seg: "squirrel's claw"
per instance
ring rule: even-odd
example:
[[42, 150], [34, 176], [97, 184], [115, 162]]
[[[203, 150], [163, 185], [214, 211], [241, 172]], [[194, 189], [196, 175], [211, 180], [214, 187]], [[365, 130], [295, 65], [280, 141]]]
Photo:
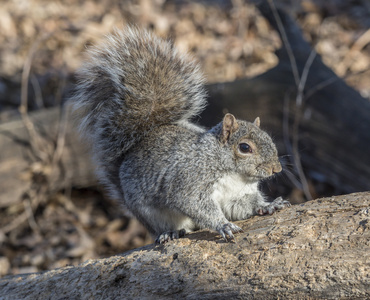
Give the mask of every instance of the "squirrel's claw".
[[232, 223], [227, 223], [218, 227], [217, 230], [226, 242], [232, 241], [234, 240], [235, 242], [235, 238], [233, 234], [234, 233], [243, 231], [240, 227]]
[[185, 229], [179, 229], [181, 230], [170, 231], [164, 232], [157, 237], [155, 241], [156, 244], [163, 244], [170, 241], [171, 240], [177, 239], [185, 236], [186, 232]]
[[267, 205], [256, 209], [257, 214], [262, 215], [268, 214], [270, 215], [274, 213], [276, 211], [282, 209], [286, 207], [290, 207], [291, 205], [291, 203], [289, 201], [285, 200], [281, 197], [279, 197], [274, 200], [274, 201]]

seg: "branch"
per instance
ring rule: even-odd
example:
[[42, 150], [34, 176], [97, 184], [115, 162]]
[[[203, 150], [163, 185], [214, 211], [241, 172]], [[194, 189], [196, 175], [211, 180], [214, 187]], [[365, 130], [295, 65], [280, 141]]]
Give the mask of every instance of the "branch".
[[248, 298], [269, 299], [361, 298], [370, 298], [370, 281], [368, 269], [370, 258], [370, 229], [370, 193], [360, 193], [350, 195], [320, 199], [285, 209], [270, 216], [257, 216], [237, 223], [246, 231], [236, 235], [236, 243], [225, 243], [219, 235], [205, 230], [188, 235], [184, 238], [170, 242], [164, 245], [151, 245], [117, 256], [104, 259], [90, 260], [76, 267], [71, 266], [41, 273], [11, 276], [0, 279], [0, 291], [10, 299], [62, 299], [98, 298], [121, 299], [209, 299]]

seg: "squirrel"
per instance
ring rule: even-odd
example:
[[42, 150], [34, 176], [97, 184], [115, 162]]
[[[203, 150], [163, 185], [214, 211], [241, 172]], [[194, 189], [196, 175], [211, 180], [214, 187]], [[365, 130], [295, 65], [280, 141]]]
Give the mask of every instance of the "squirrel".
[[97, 167], [98, 178], [108, 189], [112, 197], [117, 198], [156, 238], [156, 243], [164, 243], [183, 236], [188, 232], [204, 228], [216, 231], [227, 241], [235, 241], [233, 233], [243, 230], [231, 222], [246, 219], [257, 214], [269, 214], [290, 205], [289, 201], [278, 198], [269, 203], [258, 189], [259, 182], [282, 171], [276, 147], [269, 135], [260, 128], [260, 118], [250, 122], [237, 119], [228, 112], [219, 124], [208, 130], [190, 121], [204, 109], [206, 102], [205, 80], [199, 66], [189, 54], [182, 53], [174, 47], [172, 42], [159, 38], [149, 31], [129, 26], [107, 36], [104, 43], [87, 50], [87, 60], [77, 72], [77, 82], [72, 101], [73, 111], [81, 133], [91, 145], [92, 155]]

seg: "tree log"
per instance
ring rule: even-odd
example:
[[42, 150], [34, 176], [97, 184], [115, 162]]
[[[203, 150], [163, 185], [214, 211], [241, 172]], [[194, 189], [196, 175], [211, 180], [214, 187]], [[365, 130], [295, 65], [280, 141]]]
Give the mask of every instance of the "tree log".
[[[53, 163], [53, 156], [55, 153], [55, 146], [57, 142], [60, 125], [60, 121], [61, 112], [60, 107], [34, 112], [29, 115], [30, 120], [34, 126], [33, 130], [40, 142], [40, 149], [33, 149], [32, 140], [27, 130], [24, 122], [19, 118], [12, 121], [0, 124], [0, 208], [10, 204], [14, 204], [21, 200], [23, 194], [30, 190], [32, 184], [37, 180], [35, 176], [37, 172], [44, 172], [46, 176], [48, 188], [55, 191], [72, 186], [78, 186], [82, 187], [91, 186], [95, 182], [93, 168], [86, 146], [81, 141], [77, 135], [75, 129], [71, 124], [70, 120], [66, 120], [67, 124], [64, 139], [64, 145], [61, 152], [60, 160]], [[42, 160], [37, 157], [40, 153], [34, 153], [41, 150], [45, 151], [46, 159]]]
[[348, 298], [370, 298], [370, 193], [357, 193], [349, 195], [320, 199], [291, 207], [269, 216], [257, 216], [237, 223], [245, 232], [236, 235], [236, 243], [225, 243], [219, 235], [205, 230], [187, 235], [181, 239], [172, 241], [164, 245], [151, 245], [131, 251], [125, 254], [104, 259], [89, 260], [78, 266], [71, 266], [40, 273], [9, 276], [0, 280], [0, 299], [88, 299], [95, 298], [118, 299], [224, 299], [228, 298], [289, 299], [313, 299], [322, 298], [329, 299]]

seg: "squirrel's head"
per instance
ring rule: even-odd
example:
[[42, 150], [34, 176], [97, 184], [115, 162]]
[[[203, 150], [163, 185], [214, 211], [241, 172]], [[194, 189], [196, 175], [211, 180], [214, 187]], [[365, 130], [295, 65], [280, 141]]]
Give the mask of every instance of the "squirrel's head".
[[260, 129], [260, 119], [257, 117], [253, 123], [240, 120], [237, 120], [233, 115], [228, 113], [224, 117], [222, 124], [222, 128], [219, 137], [220, 142], [222, 146], [231, 149], [237, 173], [246, 175], [248, 178], [258, 180], [269, 177], [280, 172], [282, 168], [278, 158], [278, 153], [276, 147], [271, 138], [266, 132]]

